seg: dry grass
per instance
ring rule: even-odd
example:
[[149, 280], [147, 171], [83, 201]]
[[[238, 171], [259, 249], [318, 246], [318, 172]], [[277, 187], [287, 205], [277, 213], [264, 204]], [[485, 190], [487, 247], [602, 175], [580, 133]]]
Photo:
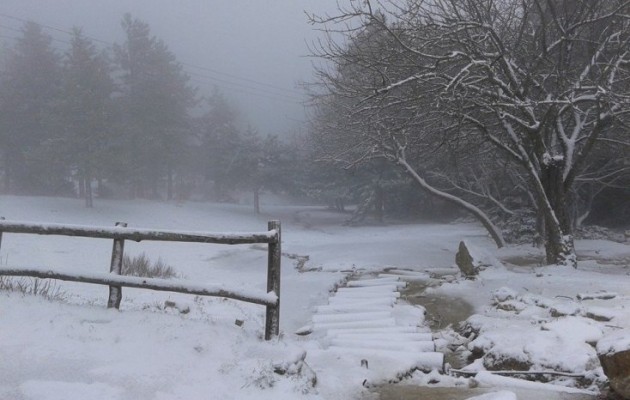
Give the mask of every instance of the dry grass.
[[27, 295], [41, 296], [49, 300], [64, 300], [66, 296], [65, 292], [61, 291], [54, 281], [47, 279], [43, 279], [24, 277], [20, 278], [6, 277], [0, 277], [0, 291], [5, 291], [18, 292]]
[[160, 259], [154, 262], [153, 262], [143, 253], [135, 257], [124, 256], [123, 260], [122, 273], [123, 275], [152, 278], [172, 278], [178, 276], [174, 269]]

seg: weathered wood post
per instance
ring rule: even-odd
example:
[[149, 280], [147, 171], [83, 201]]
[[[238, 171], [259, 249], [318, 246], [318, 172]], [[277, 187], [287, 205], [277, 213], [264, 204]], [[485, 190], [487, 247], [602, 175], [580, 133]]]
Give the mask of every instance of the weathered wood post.
[[[110, 268], [110, 272], [118, 275], [122, 275], [122, 268], [124, 245], [124, 239], [114, 239], [113, 244], [112, 254]], [[107, 307], [110, 308], [114, 307], [119, 309], [122, 297], [122, 286], [109, 285], [109, 295]], [[127, 227], [127, 223], [123, 222], [116, 222], [115, 226], [120, 227]]]
[[268, 222], [268, 230], [274, 230], [277, 232], [276, 241], [268, 244], [268, 259], [267, 282], [267, 292], [273, 291], [277, 297], [277, 303], [274, 305], [266, 305], [266, 311], [265, 334], [265, 340], [269, 340], [273, 337], [279, 335], [280, 305], [280, 292], [281, 270], [281, 226], [280, 221], [275, 220]]
[[[1, 229], [0, 232], [0, 248], [1, 250], [2, 240], [2, 235], [3, 233]], [[5, 217], [0, 217], [0, 221], [6, 220], [5, 219]]]

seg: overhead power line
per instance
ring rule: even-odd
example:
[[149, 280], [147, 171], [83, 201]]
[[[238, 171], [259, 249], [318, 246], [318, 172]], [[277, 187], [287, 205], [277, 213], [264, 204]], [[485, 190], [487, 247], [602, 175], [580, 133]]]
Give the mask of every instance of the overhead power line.
[[262, 82], [247, 78], [241, 77], [214, 69], [208, 67], [204, 67], [191, 64], [183, 62], [181, 62], [182, 65], [214, 73], [220, 75], [226, 76], [235, 79], [237, 79], [274, 89], [292, 94], [303, 95], [303, 93], [292, 89], [288, 89]]
[[[209, 67], [178, 61], [182, 66], [208, 72], [235, 80], [235, 82], [196, 72], [185, 70], [186, 73], [192, 77], [204, 78], [215, 82], [215, 85], [230, 90], [238, 91], [247, 94], [292, 103], [303, 101], [303, 93], [299, 91], [278, 86], [248, 78], [228, 73]], [[24, 23], [34, 23], [43, 28], [68, 35], [74, 35], [72, 31], [26, 19], [0, 12], [0, 17]], [[95, 42], [103, 44], [113, 48], [114, 43], [100, 39], [96, 37], [84, 34], [85, 37]], [[0, 27], [18, 32], [23, 32], [19, 29], [0, 25]], [[69, 42], [54, 38], [53, 40], [66, 44], [70, 44]], [[207, 85], [207, 82], [199, 82]]]
[[[305, 101], [302, 99], [298, 99], [287, 97], [282, 97], [276, 94], [270, 93], [259, 93], [253, 92], [243, 89], [236, 87], [232, 87], [228, 90], [238, 92], [244, 94], [265, 98], [290, 104], [302, 103]], [[203, 81], [194, 79], [190, 79], [198, 84], [208, 86], [220, 86], [211, 82]]]
[[[75, 35], [72, 31], [37, 22], [32, 20], [28, 20], [3, 13], [0, 13], [0, 17], [2, 17], [16, 21], [24, 23], [33, 23], [43, 28], [70, 35]], [[85, 35], [85, 37], [97, 42], [111, 46], [113, 45], [113, 43], [96, 38], [91, 36]]]
[[[18, 33], [22, 33], [24, 32], [20, 29], [0, 24], [0, 28], [8, 30], [14, 32]], [[53, 41], [58, 42], [66, 44], [71, 45], [71, 43], [57, 38], [51, 37], [52, 42]], [[10, 38], [15, 40], [19, 40], [19, 38], [15, 37], [11, 37], [3, 36], [6, 38]]]
[[[264, 89], [257, 88], [249, 86], [234, 82], [227, 81], [213, 77], [188, 71], [187, 72], [191, 77], [191, 79], [196, 77], [195, 81], [207, 84], [212, 83], [226, 84], [231, 86], [235, 89], [247, 89], [245, 90], [253, 89], [261, 91], [265, 94], [270, 96], [274, 96], [288, 100], [297, 101], [302, 101], [303, 99], [299, 97], [280, 93], [271, 92]], [[201, 81], [197, 78], [201, 78], [210, 80], [212, 82]], [[246, 93], [252, 94], [250, 91]]]

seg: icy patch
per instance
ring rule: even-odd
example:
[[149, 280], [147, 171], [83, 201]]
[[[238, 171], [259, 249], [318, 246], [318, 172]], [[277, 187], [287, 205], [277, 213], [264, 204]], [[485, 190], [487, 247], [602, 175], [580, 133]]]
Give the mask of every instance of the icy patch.
[[497, 392], [489, 393], [481, 395], [468, 398], [467, 400], [518, 400], [518, 399], [515, 393], [508, 391], [499, 391]]
[[532, 382], [514, 378], [495, 375], [489, 372], [479, 372], [474, 379], [480, 386], [491, 387], [502, 387], [517, 388], [537, 390], [543, 390], [555, 392], [562, 392], [580, 394], [597, 394], [590, 391], [561, 386], [554, 385], [538, 382]]
[[70, 398], [97, 400], [115, 400], [120, 399], [123, 393], [121, 389], [102, 383], [86, 383], [72, 382], [31, 380], [27, 381], [20, 385], [20, 389], [26, 400], [66, 400]]

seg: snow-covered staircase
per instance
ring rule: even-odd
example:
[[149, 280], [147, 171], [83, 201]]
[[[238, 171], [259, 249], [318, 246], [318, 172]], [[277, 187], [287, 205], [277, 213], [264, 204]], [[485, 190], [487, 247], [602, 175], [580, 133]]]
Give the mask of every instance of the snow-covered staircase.
[[327, 305], [317, 307], [312, 318], [312, 324], [298, 330], [298, 334], [313, 334], [318, 338], [322, 348], [320, 357], [336, 360], [342, 360], [352, 366], [367, 369], [364, 373], [370, 382], [395, 379], [416, 369], [428, 371], [434, 369], [442, 370], [444, 362], [443, 354], [435, 351], [435, 345], [429, 328], [424, 325], [424, 310], [398, 302], [401, 289], [405, 287], [408, 281], [427, 279], [425, 274], [406, 271], [400, 274], [390, 272], [371, 279], [352, 280], [332, 294]]

